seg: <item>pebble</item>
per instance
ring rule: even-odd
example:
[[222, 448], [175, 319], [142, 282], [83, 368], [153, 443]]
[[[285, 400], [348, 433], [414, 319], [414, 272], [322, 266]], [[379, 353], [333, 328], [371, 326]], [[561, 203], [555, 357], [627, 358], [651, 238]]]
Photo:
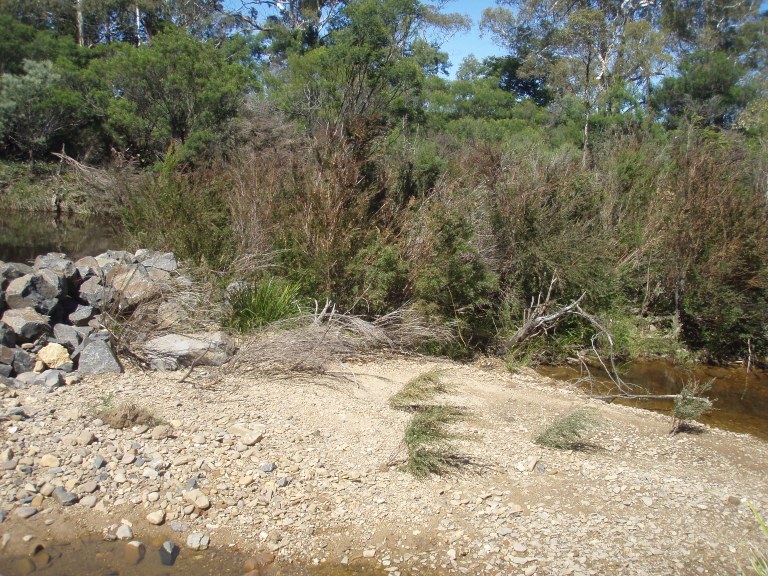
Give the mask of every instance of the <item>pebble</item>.
[[165, 512], [162, 510], [157, 510], [150, 513], [146, 516], [146, 520], [153, 525], [161, 525], [165, 520]]
[[145, 546], [140, 541], [134, 540], [127, 543], [124, 548], [124, 562], [130, 566], [139, 564], [144, 558], [146, 551]]
[[179, 552], [178, 546], [172, 541], [166, 540], [162, 545], [159, 551], [160, 556], [162, 564], [167, 566], [171, 566], [174, 564]]
[[29, 518], [34, 515], [38, 512], [36, 508], [29, 506], [23, 506], [15, 510], [15, 515], [21, 519], [25, 519]]
[[133, 532], [131, 527], [126, 524], [121, 524], [117, 529], [115, 534], [119, 540], [131, 540], [133, 537]]
[[59, 467], [60, 463], [59, 458], [52, 454], [44, 454], [40, 459], [40, 466], [51, 468]]
[[186, 542], [186, 547], [195, 550], [206, 550], [210, 543], [210, 537], [206, 534], [196, 532], [188, 535]]
[[77, 495], [72, 492], [68, 491], [63, 487], [59, 486], [54, 489], [53, 493], [53, 497], [63, 506], [71, 506], [78, 502], [79, 499]]

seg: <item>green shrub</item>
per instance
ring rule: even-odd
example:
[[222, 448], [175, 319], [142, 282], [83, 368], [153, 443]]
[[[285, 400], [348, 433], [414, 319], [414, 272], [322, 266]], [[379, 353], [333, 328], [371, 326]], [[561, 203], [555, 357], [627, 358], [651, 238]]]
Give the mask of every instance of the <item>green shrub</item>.
[[694, 421], [699, 419], [706, 414], [713, 410], [713, 401], [700, 395], [711, 389], [712, 384], [714, 380], [704, 383], [692, 379], [684, 385], [680, 393], [675, 397], [672, 412], [672, 427], [670, 433], [674, 434], [683, 430], [690, 421]]
[[391, 397], [389, 401], [390, 406], [394, 409], [401, 410], [413, 410], [421, 404], [438, 394], [446, 392], [448, 389], [446, 385], [440, 381], [440, 371], [433, 369], [413, 378], [406, 383], [403, 388]]
[[573, 411], [565, 416], [554, 419], [535, 438], [536, 443], [546, 447], [564, 450], [571, 450], [578, 449], [584, 446], [587, 433], [599, 426], [600, 422], [592, 410], [584, 408]]
[[[756, 549], [752, 551], [751, 562], [751, 567], [757, 576], [768, 576], [768, 558], [766, 558], [765, 554]], [[768, 526], [762, 517], [754, 506], [750, 506], [764, 536], [768, 539]], [[744, 576], [743, 571], [742, 574]]]
[[249, 332], [267, 325], [271, 323], [297, 315], [301, 310], [298, 301], [301, 286], [297, 283], [289, 282], [273, 277], [267, 277], [235, 293], [230, 298], [232, 309], [228, 324], [240, 332]]

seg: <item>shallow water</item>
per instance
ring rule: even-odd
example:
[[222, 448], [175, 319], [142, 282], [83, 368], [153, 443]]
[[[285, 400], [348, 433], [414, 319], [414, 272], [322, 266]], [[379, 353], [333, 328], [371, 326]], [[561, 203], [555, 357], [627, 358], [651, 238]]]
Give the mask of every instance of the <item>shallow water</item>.
[[[685, 368], [663, 360], [636, 361], [619, 371], [623, 380], [638, 387], [633, 393], [644, 394], [677, 394], [685, 383], [693, 378], [701, 382], [713, 381], [712, 389], [704, 395], [714, 400], [715, 410], [702, 418], [702, 422], [712, 426], [736, 432], [752, 434], [768, 441], [768, 372], [753, 369], [748, 372], [742, 367], [722, 367], [700, 366]], [[600, 369], [591, 369], [597, 381], [594, 385], [582, 382], [581, 387], [596, 394], [615, 394], [615, 387]], [[620, 403], [664, 413], [669, 413], [672, 407], [672, 400], [615, 400]], [[543, 367], [537, 370], [540, 374], [559, 380], [577, 380], [581, 375], [578, 369], [567, 367]]]
[[118, 223], [112, 220], [80, 215], [69, 215], [56, 218], [54, 213], [42, 212], [16, 212], [0, 210], [0, 261], [11, 262], [27, 262], [33, 260], [36, 256], [50, 252], [63, 252], [74, 260], [86, 255], [95, 255], [110, 249], [120, 249], [123, 243]]

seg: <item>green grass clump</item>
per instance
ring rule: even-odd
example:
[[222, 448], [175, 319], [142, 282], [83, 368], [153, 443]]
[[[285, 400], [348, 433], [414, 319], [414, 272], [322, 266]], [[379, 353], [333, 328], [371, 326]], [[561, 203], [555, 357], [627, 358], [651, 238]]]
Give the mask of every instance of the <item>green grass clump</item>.
[[297, 315], [300, 311], [298, 300], [300, 289], [299, 284], [287, 282], [273, 277], [269, 277], [235, 293], [230, 299], [232, 309], [229, 320], [229, 325], [241, 332], [249, 332], [267, 325], [271, 323]]
[[434, 406], [415, 413], [405, 432], [404, 441], [407, 451], [407, 461], [404, 466], [405, 470], [417, 477], [424, 477], [430, 474], [442, 474], [455, 463], [456, 459], [450, 442], [456, 436], [448, 430], [448, 426], [462, 415], [458, 410], [450, 407]]
[[411, 379], [404, 385], [402, 389], [392, 396], [389, 401], [390, 406], [394, 409], [408, 411], [413, 410], [427, 401], [437, 394], [446, 392], [448, 389], [446, 385], [440, 381], [440, 371], [436, 369], [432, 369]]
[[573, 411], [565, 416], [554, 419], [541, 431], [535, 439], [536, 443], [546, 447], [564, 450], [578, 449], [584, 447], [587, 433], [599, 426], [599, 421], [592, 410], [583, 408]]
[[123, 402], [119, 404], [113, 404], [110, 397], [109, 401], [103, 403], [101, 407], [95, 410], [94, 416], [100, 419], [106, 424], [112, 428], [117, 429], [123, 429], [138, 425], [146, 425], [152, 427], [163, 423], [163, 420], [150, 411], [132, 402]]

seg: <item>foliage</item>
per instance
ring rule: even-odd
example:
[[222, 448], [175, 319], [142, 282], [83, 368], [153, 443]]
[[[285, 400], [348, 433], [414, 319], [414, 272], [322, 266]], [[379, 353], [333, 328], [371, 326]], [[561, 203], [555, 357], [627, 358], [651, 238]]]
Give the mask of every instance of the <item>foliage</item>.
[[451, 445], [451, 441], [455, 436], [448, 429], [449, 425], [462, 415], [457, 410], [449, 407], [428, 407], [423, 410], [415, 413], [405, 431], [404, 441], [407, 449], [407, 461], [403, 469], [417, 477], [424, 477], [433, 474], [442, 474], [455, 465], [455, 459]]
[[280, 320], [299, 314], [302, 310], [297, 301], [300, 291], [300, 284], [283, 281], [272, 276], [268, 276], [236, 291], [229, 299], [232, 309], [228, 324], [240, 332], [249, 332]]
[[440, 379], [440, 370], [433, 369], [417, 376], [408, 381], [397, 393], [390, 397], [389, 402], [390, 406], [394, 409], [411, 411], [436, 395], [447, 391], [447, 387]]
[[670, 433], [675, 434], [684, 430], [691, 421], [695, 421], [713, 410], [713, 401], [701, 395], [711, 389], [713, 380], [705, 383], [692, 379], [684, 385], [679, 394], [675, 396], [672, 412], [672, 427]]
[[100, 419], [106, 424], [112, 428], [121, 429], [139, 425], [155, 426], [162, 423], [162, 419], [158, 418], [153, 412], [133, 402], [125, 401], [116, 404], [111, 394], [109, 396], [102, 399], [102, 405], [94, 409], [94, 417]]
[[584, 447], [587, 433], [599, 426], [600, 422], [592, 410], [586, 408], [582, 408], [573, 411], [566, 415], [552, 420], [535, 438], [536, 443], [546, 447], [564, 450], [575, 450]]
[[[765, 554], [757, 550], [753, 550], [750, 562], [752, 569], [757, 576], [768, 576], [768, 558], [766, 558]], [[750, 507], [761, 530], [763, 535], [768, 539], [768, 526], [765, 521], [754, 506], [752, 504]], [[745, 576], [743, 571], [741, 576]]]

